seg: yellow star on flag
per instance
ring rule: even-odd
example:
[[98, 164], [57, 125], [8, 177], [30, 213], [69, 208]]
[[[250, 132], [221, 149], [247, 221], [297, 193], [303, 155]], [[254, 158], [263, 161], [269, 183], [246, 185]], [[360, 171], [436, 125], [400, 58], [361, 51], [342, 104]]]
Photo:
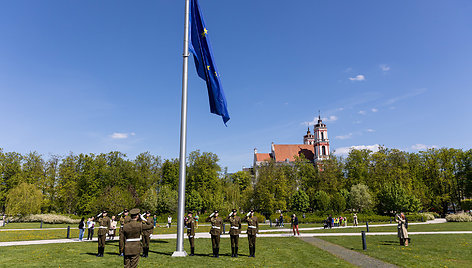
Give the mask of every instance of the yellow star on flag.
[[208, 31], [205, 27], [204, 30], [202, 34], [203, 38], [204, 37], [208, 34]]

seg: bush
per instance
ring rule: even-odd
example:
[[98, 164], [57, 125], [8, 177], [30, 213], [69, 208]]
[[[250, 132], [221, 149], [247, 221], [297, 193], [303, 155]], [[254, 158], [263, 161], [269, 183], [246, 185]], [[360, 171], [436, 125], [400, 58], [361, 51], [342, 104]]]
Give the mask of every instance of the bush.
[[18, 216], [8, 217], [9, 222], [39, 222], [43, 221], [43, 223], [57, 224], [61, 223], [70, 224], [76, 224], [80, 222], [80, 219], [73, 219], [69, 217], [64, 215], [52, 214], [30, 214], [32, 215], [22, 216]]
[[472, 216], [468, 213], [460, 213], [456, 214], [450, 214], [446, 216], [447, 223], [448, 222], [472, 222]]

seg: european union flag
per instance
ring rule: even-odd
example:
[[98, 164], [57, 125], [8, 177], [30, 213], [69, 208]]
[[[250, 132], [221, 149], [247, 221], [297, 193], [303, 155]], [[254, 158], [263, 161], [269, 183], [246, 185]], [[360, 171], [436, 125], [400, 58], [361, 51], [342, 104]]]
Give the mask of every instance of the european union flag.
[[190, 41], [189, 48], [193, 55], [198, 75], [206, 81], [208, 91], [210, 107], [210, 112], [222, 116], [223, 120], [225, 124], [230, 119], [227, 108], [227, 104], [224, 92], [219, 78], [219, 74], [213, 59], [213, 55], [208, 36], [208, 31], [203, 20], [197, 0], [191, 0], [190, 15]]

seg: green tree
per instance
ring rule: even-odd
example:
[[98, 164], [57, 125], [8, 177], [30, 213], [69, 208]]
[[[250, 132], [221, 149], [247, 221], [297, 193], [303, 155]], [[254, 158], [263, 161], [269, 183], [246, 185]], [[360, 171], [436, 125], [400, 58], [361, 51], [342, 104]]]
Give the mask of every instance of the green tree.
[[251, 175], [249, 172], [245, 171], [239, 171], [231, 175], [231, 180], [238, 185], [241, 191], [245, 190], [250, 184], [251, 182]]
[[338, 191], [331, 196], [331, 207], [334, 211], [338, 213], [343, 212], [346, 208], [346, 200]]
[[110, 211], [112, 213], [117, 213], [121, 212], [125, 208], [130, 208], [134, 207], [135, 203], [133, 198], [130, 192], [125, 189], [118, 186], [114, 186], [112, 187], [108, 187], [104, 190], [103, 194], [96, 199], [95, 204], [95, 208], [93, 212], [100, 212], [104, 210]]
[[157, 195], [157, 211], [160, 213], [173, 213], [177, 211], [178, 205], [178, 195], [177, 191], [172, 189], [169, 185], [163, 185], [165, 186], [161, 186]]
[[145, 193], [142, 199], [142, 205], [144, 209], [149, 210], [154, 212], [157, 211], [158, 199], [158, 193], [156, 188], [154, 187], [150, 187]]
[[41, 192], [35, 185], [23, 182], [14, 188], [9, 191], [7, 195], [6, 208], [6, 214], [13, 215], [24, 215], [40, 213], [43, 199], [43, 196]]
[[295, 211], [303, 212], [307, 212], [309, 207], [309, 198], [307, 194], [304, 191], [300, 190], [298, 191], [292, 195], [292, 202], [291, 200], [292, 209]]
[[367, 186], [363, 184], [356, 184], [351, 187], [350, 194], [350, 204], [352, 208], [360, 212], [364, 211], [365, 210], [370, 210], [373, 206], [373, 198]]
[[324, 191], [322, 190], [315, 192], [314, 196], [313, 201], [314, 199], [314, 208], [319, 211], [326, 211], [330, 209], [330, 196]]
[[202, 198], [198, 192], [198, 191], [192, 189], [187, 195], [186, 193], [186, 206], [187, 210], [190, 210], [196, 212], [201, 212], [202, 206], [203, 206], [203, 202]]

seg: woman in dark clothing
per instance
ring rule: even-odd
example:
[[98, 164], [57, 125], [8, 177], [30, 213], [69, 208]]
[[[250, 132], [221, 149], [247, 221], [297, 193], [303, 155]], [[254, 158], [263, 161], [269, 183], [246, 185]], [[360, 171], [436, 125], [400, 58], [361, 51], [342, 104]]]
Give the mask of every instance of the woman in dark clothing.
[[80, 222], [79, 223], [79, 227], [78, 225], [79, 231], [79, 241], [82, 241], [84, 235], [85, 229], [85, 224], [84, 222], [85, 218], [83, 216]]
[[295, 236], [296, 234], [300, 235], [299, 232], [298, 228], [299, 222], [297, 216], [294, 214], [293, 213], [291, 220], [292, 227], [294, 235]]

